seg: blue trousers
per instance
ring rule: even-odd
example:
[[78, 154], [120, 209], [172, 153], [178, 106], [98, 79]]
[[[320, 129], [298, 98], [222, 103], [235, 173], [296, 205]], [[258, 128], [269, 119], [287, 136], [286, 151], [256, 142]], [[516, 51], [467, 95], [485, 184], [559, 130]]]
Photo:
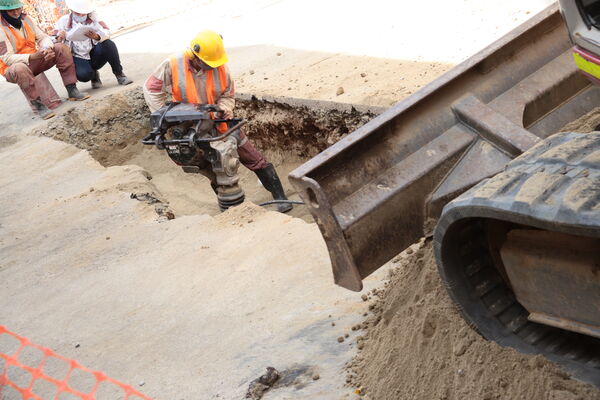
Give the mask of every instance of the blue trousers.
[[78, 81], [83, 82], [88, 82], [95, 76], [95, 72], [101, 68], [107, 63], [109, 63], [115, 75], [121, 75], [123, 71], [120, 61], [118, 50], [115, 43], [109, 39], [94, 46], [90, 53], [90, 60], [83, 59], [73, 56]]

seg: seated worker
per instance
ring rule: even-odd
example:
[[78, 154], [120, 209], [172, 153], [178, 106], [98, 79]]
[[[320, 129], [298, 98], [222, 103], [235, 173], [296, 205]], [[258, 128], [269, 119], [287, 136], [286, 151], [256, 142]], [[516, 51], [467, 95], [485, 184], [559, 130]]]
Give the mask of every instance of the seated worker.
[[35, 76], [55, 66], [59, 70], [70, 101], [89, 99], [89, 95], [79, 92], [76, 86], [77, 81], [73, 59], [69, 48], [63, 44], [54, 44], [50, 38], [22, 11], [23, 3], [19, 0], [0, 0], [0, 11], [1, 15], [0, 26], [0, 72], [8, 82], [18, 84], [25, 93], [41, 117], [45, 119], [55, 115], [42, 103], [39, 91], [35, 83]]
[[[165, 106], [168, 96], [173, 101], [185, 103], [202, 104], [215, 104], [220, 108], [223, 118], [228, 119], [233, 118], [233, 110], [235, 105], [234, 92], [234, 83], [226, 64], [228, 60], [221, 36], [212, 31], [202, 31], [192, 41], [189, 49], [165, 59], [155, 70], [146, 81], [143, 87], [144, 97], [152, 113]], [[247, 168], [255, 173], [264, 187], [270, 192], [275, 200], [287, 200], [282, 185], [273, 165], [267, 162], [262, 154], [255, 148], [242, 131], [240, 135], [242, 140], [237, 149], [240, 162]], [[288, 203], [279, 203], [277, 211], [286, 212], [292, 210], [292, 205]], [[176, 82], [172, 82], [175, 75]]]
[[[66, 3], [71, 12], [63, 16], [56, 22], [55, 26], [57, 41], [63, 42], [71, 48], [75, 64], [77, 79], [82, 82], [91, 81], [93, 90], [103, 86], [98, 72], [106, 63], [110, 65], [119, 85], [127, 85], [132, 83], [131, 79], [124, 75], [120, 60], [119, 53], [115, 43], [110, 38], [110, 32], [106, 24], [99, 19], [90, 0], [67, 0]], [[81, 26], [91, 28], [81, 36]]]

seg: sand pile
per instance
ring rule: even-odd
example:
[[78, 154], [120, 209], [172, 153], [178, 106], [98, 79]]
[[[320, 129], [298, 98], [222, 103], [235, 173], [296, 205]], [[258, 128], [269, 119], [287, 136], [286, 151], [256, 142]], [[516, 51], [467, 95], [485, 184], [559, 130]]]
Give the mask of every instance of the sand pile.
[[374, 400], [399, 399], [430, 400], [485, 399], [516, 399], [591, 400], [600, 399], [600, 391], [589, 385], [576, 381], [541, 356], [528, 356], [485, 340], [467, 325], [448, 296], [439, 278], [431, 244], [424, 242], [415, 253], [411, 248], [393, 261], [396, 265], [389, 282], [383, 290], [371, 292], [373, 314], [363, 324], [362, 328], [368, 328], [367, 333], [358, 340], [359, 355], [350, 364], [348, 382], [362, 390], [364, 397]]

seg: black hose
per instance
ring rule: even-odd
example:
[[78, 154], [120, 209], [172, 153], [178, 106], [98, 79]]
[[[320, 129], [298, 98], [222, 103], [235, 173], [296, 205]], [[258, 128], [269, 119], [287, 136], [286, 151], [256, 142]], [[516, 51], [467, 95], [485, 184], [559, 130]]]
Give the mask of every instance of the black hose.
[[[234, 132], [240, 128], [247, 123], [247, 121], [243, 121], [229, 129], [221, 135], [211, 138], [194, 138], [194, 143], [203, 143], [214, 142], [226, 139], [228, 137]], [[169, 140], [164, 140], [159, 144], [163, 145], [169, 145], [188, 144], [190, 143], [189, 139], [171, 139]], [[143, 144], [147, 144], [149, 145], [156, 144], [156, 139], [142, 142]]]
[[260, 203], [259, 206], [264, 206], [274, 204], [291, 204], [304, 205], [305, 203], [301, 201], [291, 200], [271, 200], [273, 201], [269, 201], [262, 203]]
[[249, 121], [243, 121], [229, 129], [224, 133], [223, 134], [213, 138], [198, 138], [194, 140], [194, 141], [198, 143], [205, 142], [213, 142], [221, 140], [223, 140], [229, 136], [234, 132], [239, 129]]

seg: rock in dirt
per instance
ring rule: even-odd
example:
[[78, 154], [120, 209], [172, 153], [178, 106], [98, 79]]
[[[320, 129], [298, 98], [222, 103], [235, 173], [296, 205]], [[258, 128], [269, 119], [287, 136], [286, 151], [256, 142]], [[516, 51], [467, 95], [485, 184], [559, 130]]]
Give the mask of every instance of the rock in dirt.
[[149, 204], [153, 204], [160, 203], [161, 201], [149, 193], [131, 193], [130, 196], [131, 199], [135, 199], [139, 201], [145, 202]]
[[245, 396], [246, 399], [259, 400], [263, 397], [264, 393], [270, 389], [275, 383], [279, 379], [280, 375], [276, 369], [272, 367], [267, 367], [267, 372], [255, 380], [250, 383], [248, 390]]
[[343, 87], [339, 87], [336, 92], [337, 97], [338, 96], [344, 94], [344, 89]]
[[175, 215], [174, 214], [168, 207], [163, 204], [162, 204], [155, 206], [155, 211], [159, 217], [164, 217], [169, 220], [175, 219]]
[[404, 399], [419, 400], [442, 399], [448, 400], [471, 399], [575, 399], [600, 400], [600, 390], [575, 380], [543, 357], [526, 355], [485, 340], [466, 324], [448, 295], [439, 278], [431, 244], [426, 242], [420, 250], [413, 252], [406, 251], [407, 256], [400, 265], [396, 273], [381, 294], [380, 304], [374, 312], [381, 320], [379, 324], [372, 326], [358, 343], [359, 353], [350, 364], [352, 385], [367, 390], [371, 399]]

